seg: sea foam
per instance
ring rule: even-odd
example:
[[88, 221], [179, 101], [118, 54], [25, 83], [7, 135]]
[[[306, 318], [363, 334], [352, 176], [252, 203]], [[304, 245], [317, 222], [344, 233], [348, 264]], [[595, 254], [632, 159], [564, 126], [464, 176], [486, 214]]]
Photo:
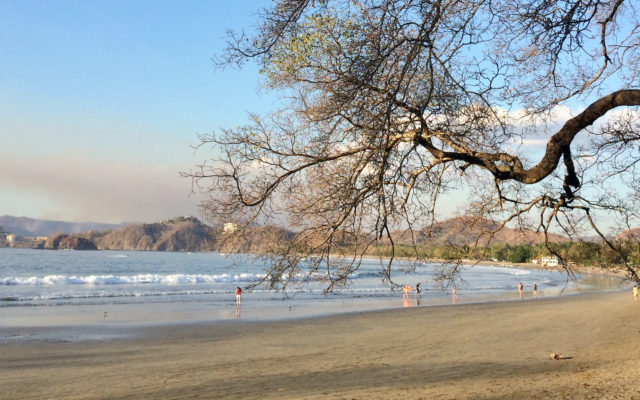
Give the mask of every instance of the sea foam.
[[264, 275], [256, 274], [243, 273], [241, 274], [215, 274], [211, 275], [201, 274], [149, 274], [127, 275], [99, 275], [77, 276], [51, 275], [40, 277], [35, 276], [31, 277], [9, 277], [0, 279], [0, 285], [15, 286], [45, 286], [68, 285], [102, 285], [157, 284], [166, 285], [207, 283], [205, 284], [233, 282], [253, 282], [264, 277]]

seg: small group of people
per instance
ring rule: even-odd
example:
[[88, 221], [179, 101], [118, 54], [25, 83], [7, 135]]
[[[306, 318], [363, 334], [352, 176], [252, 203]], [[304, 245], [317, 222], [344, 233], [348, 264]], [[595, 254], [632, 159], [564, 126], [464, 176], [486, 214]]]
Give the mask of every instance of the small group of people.
[[[407, 284], [402, 287], [403, 297], [404, 299], [408, 299], [410, 293], [412, 289], [413, 288], [409, 285]], [[457, 289], [455, 285], [454, 285], [452, 289], [452, 300], [455, 305], [457, 298]], [[421, 284], [419, 281], [416, 285], [416, 296], [420, 297], [421, 291]]]
[[[521, 281], [518, 283], [518, 287], [519, 297], [522, 298], [523, 296], [523, 289], [524, 287]], [[537, 296], [537, 286], [536, 282], [533, 282], [532, 287], [533, 297], [536, 298]]]
[[[410, 292], [411, 292], [412, 288], [410, 285], [407, 284], [402, 287], [403, 297], [408, 297]], [[416, 285], [416, 295], [420, 295], [421, 293], [421, 284], [419, 281]]]

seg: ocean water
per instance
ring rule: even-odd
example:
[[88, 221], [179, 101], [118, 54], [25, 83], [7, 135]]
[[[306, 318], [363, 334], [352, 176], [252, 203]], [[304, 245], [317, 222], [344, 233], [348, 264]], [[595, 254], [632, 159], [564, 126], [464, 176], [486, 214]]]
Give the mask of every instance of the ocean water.
[[[231, 256], [214, 253], [137, 252], [121, 251], [58, 251], [0, 248], [0, 327], [97, 324], [108, 321], [112, 324], [143, 324], [229, 320], [235, 319], [264, 320], [296, 318], [345, 312], [420, 306], [452, 304], [450, 290], [437, 287], [434, 276], [437, 264], [421, 264], [411, 273], [403, 272], [410, 264], [398, 262], [391, 277], [396, 283], [414, 286], [421, 281], [422, 294], [418, 297], [414, 290], [406, 300], [398, 289], [382, 282], [382, 267], [378, 259], [365, 260], [346, 288], [325, 295], [326, 283], [309, 281], [282, 292], [260, 287], [244, 292], [241, 307], [236, 307], [234, 292], [236, 285], [245, 288], [264, 276], [266, 267], [250, 256]], [[462, 281], [457, 282], [457, 303], [512, 300], [518, 299], [517, 283], [524, 283], [524, 300], [532, 298], [531, 284], [536, 281], [538, 288], [537, 298], [550, 297], [585, 291], [616, 289], [623, 283], [619, 280], [601, 276], [578, 276], [576, 281], [569, 281], [565, 272], [479, 265], [463, 267]]]

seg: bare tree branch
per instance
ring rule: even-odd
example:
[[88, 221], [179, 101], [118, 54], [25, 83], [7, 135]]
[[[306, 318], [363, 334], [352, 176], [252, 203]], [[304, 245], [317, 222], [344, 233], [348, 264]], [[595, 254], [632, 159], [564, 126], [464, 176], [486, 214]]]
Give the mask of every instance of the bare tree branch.
[[[252, 59], [261, 66], [265, 87], [281, 91], [289, 102], [268, 116], [251, 115], [248, 124], [203, 138], [203, 144], [212, 144], [220, 155], [188, 175], [200, 186], [210, 188], [210, 197], [203, 206], [210, 217], [236, 220], [246, 225], [261, 222], [285, 224], [300, 231], [290, 244], [279, 249], [270, 276], [272, 286], [287, 282], [286, 277], [299, 270], [304, 255], [314, 255], [308, 274], [323, 270], [330, 288], [345, 281], [371, 247], [383, 242], [391, 245], [391, 258], [383, 268], [386, 279], [390, 281], [397, 229], [414, 230], [427, 233], [435, 226], [442, 197], [454, 189], [467, 188], [469, 209], [480, 221], [492, 221], [466, 253], [473, 253], [488, 245], [499, 231], [509, 226], [537, 229], [547, 237], [556, 229], [575, 237], [583, 225], [589, 225], [602, 239], [606, 239], [591, 216], [604, 211], [631, 220], [639, 214], [632, 206], [615, 206], [606, 194], [611, 184], [637, 194], [640, 184], [634, 171], [640, 158], [637, 114], [640, 103], [636, 65], [640, 58], [636, 2], [617, 0], [508, 1], [466, 0], [429, 1], [397, 0], [278, 0], [258, 16], [257, 30], [251, 35], [230, 33], [228, 49], [218, 59], [218, 65], [240, 65]], [[557, 125], [552, 114], [559, 106], [577, 105], [585, 109]], [[544, 135], [546, 146], [542, 153], [533, 153], [522, 145], [531, 134]], [[625, 264], [633, 279], [639, 278], [633, 264]], [[453, 277], [458, 269], [455, 265], [442, 276]], [[337, 262], [332, 255], [342, 252], [347, 258]]]

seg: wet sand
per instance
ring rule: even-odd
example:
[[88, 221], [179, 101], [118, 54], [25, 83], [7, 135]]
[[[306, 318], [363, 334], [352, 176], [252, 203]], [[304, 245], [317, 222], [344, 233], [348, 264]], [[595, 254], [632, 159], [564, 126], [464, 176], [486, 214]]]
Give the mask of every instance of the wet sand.
[[[452, 399], [456, 398], [585, 399], [640, 399], [640, 303], [634, 302], [630, 291], [520, 301], [401, 309], [276, 322], [261, 323], [238, 321], [203, 324], [179, 324], [141, 329], [131, 338], [97, 341], [7, 340], [0, 344], [0, 399], [185, 399], [208, 398], [239, 399], [248, 398], [301, 399]], [[563, 353], [565, 360], [551, 360], [550, 353]]]

